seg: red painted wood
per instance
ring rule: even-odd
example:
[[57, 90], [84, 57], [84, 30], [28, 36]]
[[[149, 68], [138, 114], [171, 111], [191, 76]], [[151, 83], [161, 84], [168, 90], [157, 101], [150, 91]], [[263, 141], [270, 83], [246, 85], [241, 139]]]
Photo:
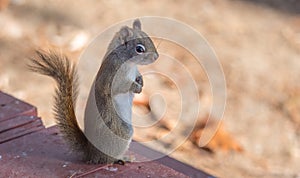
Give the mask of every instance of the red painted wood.
[[[63, 140], [56, 127], [52, 127], [52, 128], [33, 133], [26, 136], [15, 139], [5, 143], [0, 146], [0, 153], [1, 157], [0, 162], [1, 176], [6, 177], [12, 176], [17, 177], [68, 177], [72, 176], [97, 177], [189, 177], [168, 167], [160, 164], [154, 161], [143, 163], [144, 162], [136, 163], [128, 163], [124, 166], [120, 165], [92, 165], [82, 162], [79, 155], [71, 152]], [[136, 153], [131, 153], [137, 157], [141, 157], [141, 155], [136, 155]]]
[[[8, 123], [13, 127], [7, 128], [2, 132], [0, 132], [0, 144], [17, 138], [40, 130], [45, 128], [42, 123], [40, 119], [34, 116], [18, 116], [17, 119], [14, 118], [8, 121], [3, 122], [1, 123], [1, 127], [3, 127], [2, 123]], [[23, 121], [22, 122], [18, 122], [18, 124], [21, 124], [23, 125], [18, 125], [14, 127], [12, 126], [14, 125], [13, 122], [19, 120]], [[27, 123], [23, 124], [22, 123], [26, 122]]]
[[20, 127], [24, 125], [28, 124], [37, 120], [39, 120], [41, 119], [35, 116], [17, 116], [17, 117], [1, 122], [0, 127], [0, 134], [7, 131], [11, 129], [16, 129], [14, 128]]
[[37, 116], [37, 108], [29, 104], [19, 100], [15, 98], [0, 91], [0, 125], [2, 121], [8, 120], [17, 116], [26, 116], [24, 115], [31, 116]]
[[21, 101], [15, 98], [0, 91], [0, 144], [11, 140], [28, 134], [42, 129], [44, 128], [40, 118], [37, 117], [37, 112], [35, 107], [27, 103]]

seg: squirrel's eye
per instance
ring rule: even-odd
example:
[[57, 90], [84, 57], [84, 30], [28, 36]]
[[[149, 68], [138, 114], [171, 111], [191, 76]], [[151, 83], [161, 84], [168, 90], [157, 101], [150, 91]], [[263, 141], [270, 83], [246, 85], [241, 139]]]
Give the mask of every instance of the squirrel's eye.
[[135, 49], [138, 54], [144, 53], [145, 52], [145, 48], [142, 44], [138, 44]]

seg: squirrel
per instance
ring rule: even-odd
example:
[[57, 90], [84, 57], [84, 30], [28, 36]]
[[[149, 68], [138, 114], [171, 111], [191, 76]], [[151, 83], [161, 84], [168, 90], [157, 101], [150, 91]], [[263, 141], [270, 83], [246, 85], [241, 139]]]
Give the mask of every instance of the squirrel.
[[[54, 98], [54, 116], [58, 126], [64, 138], [74, 151], [81, 152], [84, 160], [90, 163], [99, 164], [107, 164], [122, 161], [122, 156], [128, 148], [132, 138], [133, 130], [131, 123], [132, 103], [134, 93], [141, 93], [143, 85], [143, 79], [137, 68], [137, 65], [145, 65], [154, 62], [159, 56], [159, 55], [150, 37], [146, 33], [141, 30], [141, 23], [139, 19], [134, 20], [132, 28], [127, 26], [122, 27], [114, 36], [108, 47], [90, 93], [89, 99], [93, 100], [96, 106], [97, 117], [89, 117], [89, 105], [87, 104], [84, 120], [85, 124], [84, 129], [84, 133], [79, 127], [75, 113], [75, 106], [78, 93], [78, 77], [76, 65], [70, 63], [67, 57], [52, 51], [47, 52], [40, 50], [36, 51], [38, 57], [30, 59], [29, 69], [35, 72], [51, 77], [56, 81], [57, 85]], [[109, 132], [114, 134], [107, 134]]]

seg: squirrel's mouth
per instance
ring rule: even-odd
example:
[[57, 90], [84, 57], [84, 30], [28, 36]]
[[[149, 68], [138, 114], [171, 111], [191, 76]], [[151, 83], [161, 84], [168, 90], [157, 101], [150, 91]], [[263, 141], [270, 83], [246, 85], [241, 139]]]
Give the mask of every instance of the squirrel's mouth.
[[160, 55], [156, 52], [148, 52], [146, 53], [145, 53], [135, 56], [128, 61], [129, 62], [131, 62], [137, 65], [145, 65], [150, 64], [157, 60], [159, 56]]
[[142, 59], [142, 60], [137, 62], [137, 64], [141, 65], [145, 65], [150, 64], [157, 60], [159, 56], [159, 54], [155, 52], [150, 52], [143, 54], [145, 55]]

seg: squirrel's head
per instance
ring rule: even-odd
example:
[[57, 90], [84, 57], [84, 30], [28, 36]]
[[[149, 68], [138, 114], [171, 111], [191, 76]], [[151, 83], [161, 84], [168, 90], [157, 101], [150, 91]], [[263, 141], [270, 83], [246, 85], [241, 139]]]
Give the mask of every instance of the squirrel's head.
[[108, 53], [114, 53], [124, 60], [125, 59], [129, 61], [134, 63], [143, 65], [151, 63], [155, 61], [158, 57], [159, 56], [155, 47], [151, 39], [146, 33], [141, 30], [141, 23], [139, 19], [136, 19], [133, 23], [132, 29], [131, 27], [125, 26], [120, 29], [119, 32], [117, 32], [109, 45], [108, 49]]

